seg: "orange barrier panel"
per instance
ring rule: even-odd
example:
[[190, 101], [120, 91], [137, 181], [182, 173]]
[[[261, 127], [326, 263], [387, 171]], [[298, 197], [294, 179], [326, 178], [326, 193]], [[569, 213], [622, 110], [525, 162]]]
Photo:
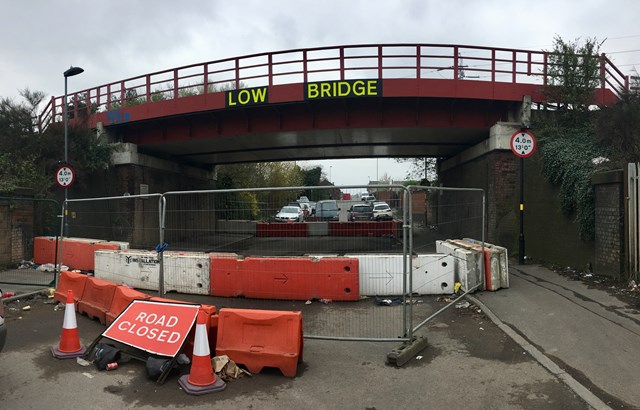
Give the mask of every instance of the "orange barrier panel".
[[359, 221], [357, 222], [329, 222], [329, 236], [365, 236], [372, 237], [397, 236], [398, 224], [396, 221], [384, 221], [376, 222]]
[[[55, 259], [56, 242], [55, 237], [35, 237], [33, 247], [33, 259], [34, 263], [39, 265], [47, 263], [54, 263]], [[74, 299], [75, 297], [75, 291], [74, 293]], [[66, 293], [65, 296], [66, 299]]]
[[78, 307], [78, 302], [82, 299], [85, 287], [85, 284], [88, 276], [84, 274], [67, 271], [61, 271], [56, 289], [54, 295], [55, 300], [61, 303], [66, 303], [68, 290], [73, 290], [74, 301], [77, 311]]
[[62, 247], [62, 263], [74, 269], [94, 271], [94, 252], [97, 250], [119, 250], [120, 246], [115, 243], [111, 243], [102, 241], [98, 242], [90, 240], [72, 239], [64, 239]]
[[256, 223], [256, 237], [307, 237], [307, 224], [303, 223]]
[[233, 297], [242, 296], [250, 298], [295, 300], [326, 299], [341, 301], [359, 301], [359, 263], [357, 258], [248, 258], [242, 259], [213, 257], [210, 264], [211, 278], [211, 294], [215, 296], [228, 296]]
[[83, 295], [81, 299], [78, 303], [78, 311], [85, 314], [91, 318], [97, 318], [102, 324], [106, 324], [106, 314], [110, 307], [112, 302], [114, 293], [117, 286], [115, 283], [92, 277], [88, 277], [85, 286]]
[[111, 304], [106, 314], [106, 323], [107, 325], [111, 324], [120, 313], [134, 300], [147, 300], [151, 298], [151, 296], [126, 286], [118, 285], [120, 286], [116, 286]]
[[265, 367], [274, 367], [280, 369], [286, 377], [295, 377], [297, 370], [297, 364], [302, 361], [303, 342], [302, 335], [302, 314], [298, 311], [294, 312], [222, 308], [219, 313], [219, 320], [216, 355], [228, 355], [230, 359], [245, 366], [252, 372], [259, 372]]

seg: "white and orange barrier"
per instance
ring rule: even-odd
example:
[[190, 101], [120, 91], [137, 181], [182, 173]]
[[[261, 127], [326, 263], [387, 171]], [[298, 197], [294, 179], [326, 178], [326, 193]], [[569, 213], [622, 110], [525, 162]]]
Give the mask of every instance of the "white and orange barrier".
[[[129, 286], [140, 289], [153, 290], [159, 290], [159, 262], [158, 255], [155, 251], [135, 250], [123, 250], [119, 251], [95, 251], [95, 276], [100, 278], [118, 283], [125, 283]], [[166, 292], [174, 291], [183, 293], [209, 295], [210, 284], [209, 254], [194, 252], [171, 252], [167, 251], [163, 253], [164, 273], [164, 288]]]

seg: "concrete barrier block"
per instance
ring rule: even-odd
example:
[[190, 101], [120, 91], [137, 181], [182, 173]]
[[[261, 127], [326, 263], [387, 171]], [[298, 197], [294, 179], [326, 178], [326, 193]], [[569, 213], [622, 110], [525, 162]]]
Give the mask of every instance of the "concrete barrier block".
[[453, 257], [454, 271], [454, 275], [455, 281], [460, 282], [464, 291], [482, 283], [482, 273], [481, 269], [482, 257], [480, 253], [470, 250], [448, 242], [438, 240], [436, 243], [436, 252], [442, 254], [448, 254]]
[[[159, 290], [159, 261], [157, 252], [141, 250], [124, 250], [120, 251], [96, 251], [95, 256], [96, 267], [95, 272], [96, 277], [119, 284], [125, 284], [137, 289], [154, 290]], [[182, 293], [208, 295], [210, 286], [209, 281], [209, 255], [204, 253], [191, 252], [164, 252], [164, 288], [166, 292], [176, 291]]]

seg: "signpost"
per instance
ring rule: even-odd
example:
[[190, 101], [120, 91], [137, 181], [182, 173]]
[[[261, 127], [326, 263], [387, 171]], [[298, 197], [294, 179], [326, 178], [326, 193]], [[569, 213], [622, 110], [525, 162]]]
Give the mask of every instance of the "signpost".
[[532, 156], [536, 148], [536, 140], [534, 136], [529, 130], [522, 129], [512, 134], [510, 141], [510, 147], [513, 153], [520, 158], [520, 198], [519, 209], [520, 221], [519, 244], [519, 264], [524, 265], [525, 248], [524, 225], [524, 159]]

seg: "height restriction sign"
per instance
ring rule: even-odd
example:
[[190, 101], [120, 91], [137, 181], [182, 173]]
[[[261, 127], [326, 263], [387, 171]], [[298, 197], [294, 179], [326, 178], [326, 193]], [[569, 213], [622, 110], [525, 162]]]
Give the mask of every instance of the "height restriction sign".
[[526, 130], [521, 130], [516, 132], [511, 136], [510, 143], [510, 147], [513, 153], [517, 156], [522, 158], [526, 158], [531, 156], [534, 152], [536, 148], [536, 139], [530, 131]]
[[73, 183], [74, 179], [74, 172], [72, 168], [69, 164], [64, 164], [59, 166], [56, 172], [56, 182], [61, 188], [65, 189], [69, 187]]

